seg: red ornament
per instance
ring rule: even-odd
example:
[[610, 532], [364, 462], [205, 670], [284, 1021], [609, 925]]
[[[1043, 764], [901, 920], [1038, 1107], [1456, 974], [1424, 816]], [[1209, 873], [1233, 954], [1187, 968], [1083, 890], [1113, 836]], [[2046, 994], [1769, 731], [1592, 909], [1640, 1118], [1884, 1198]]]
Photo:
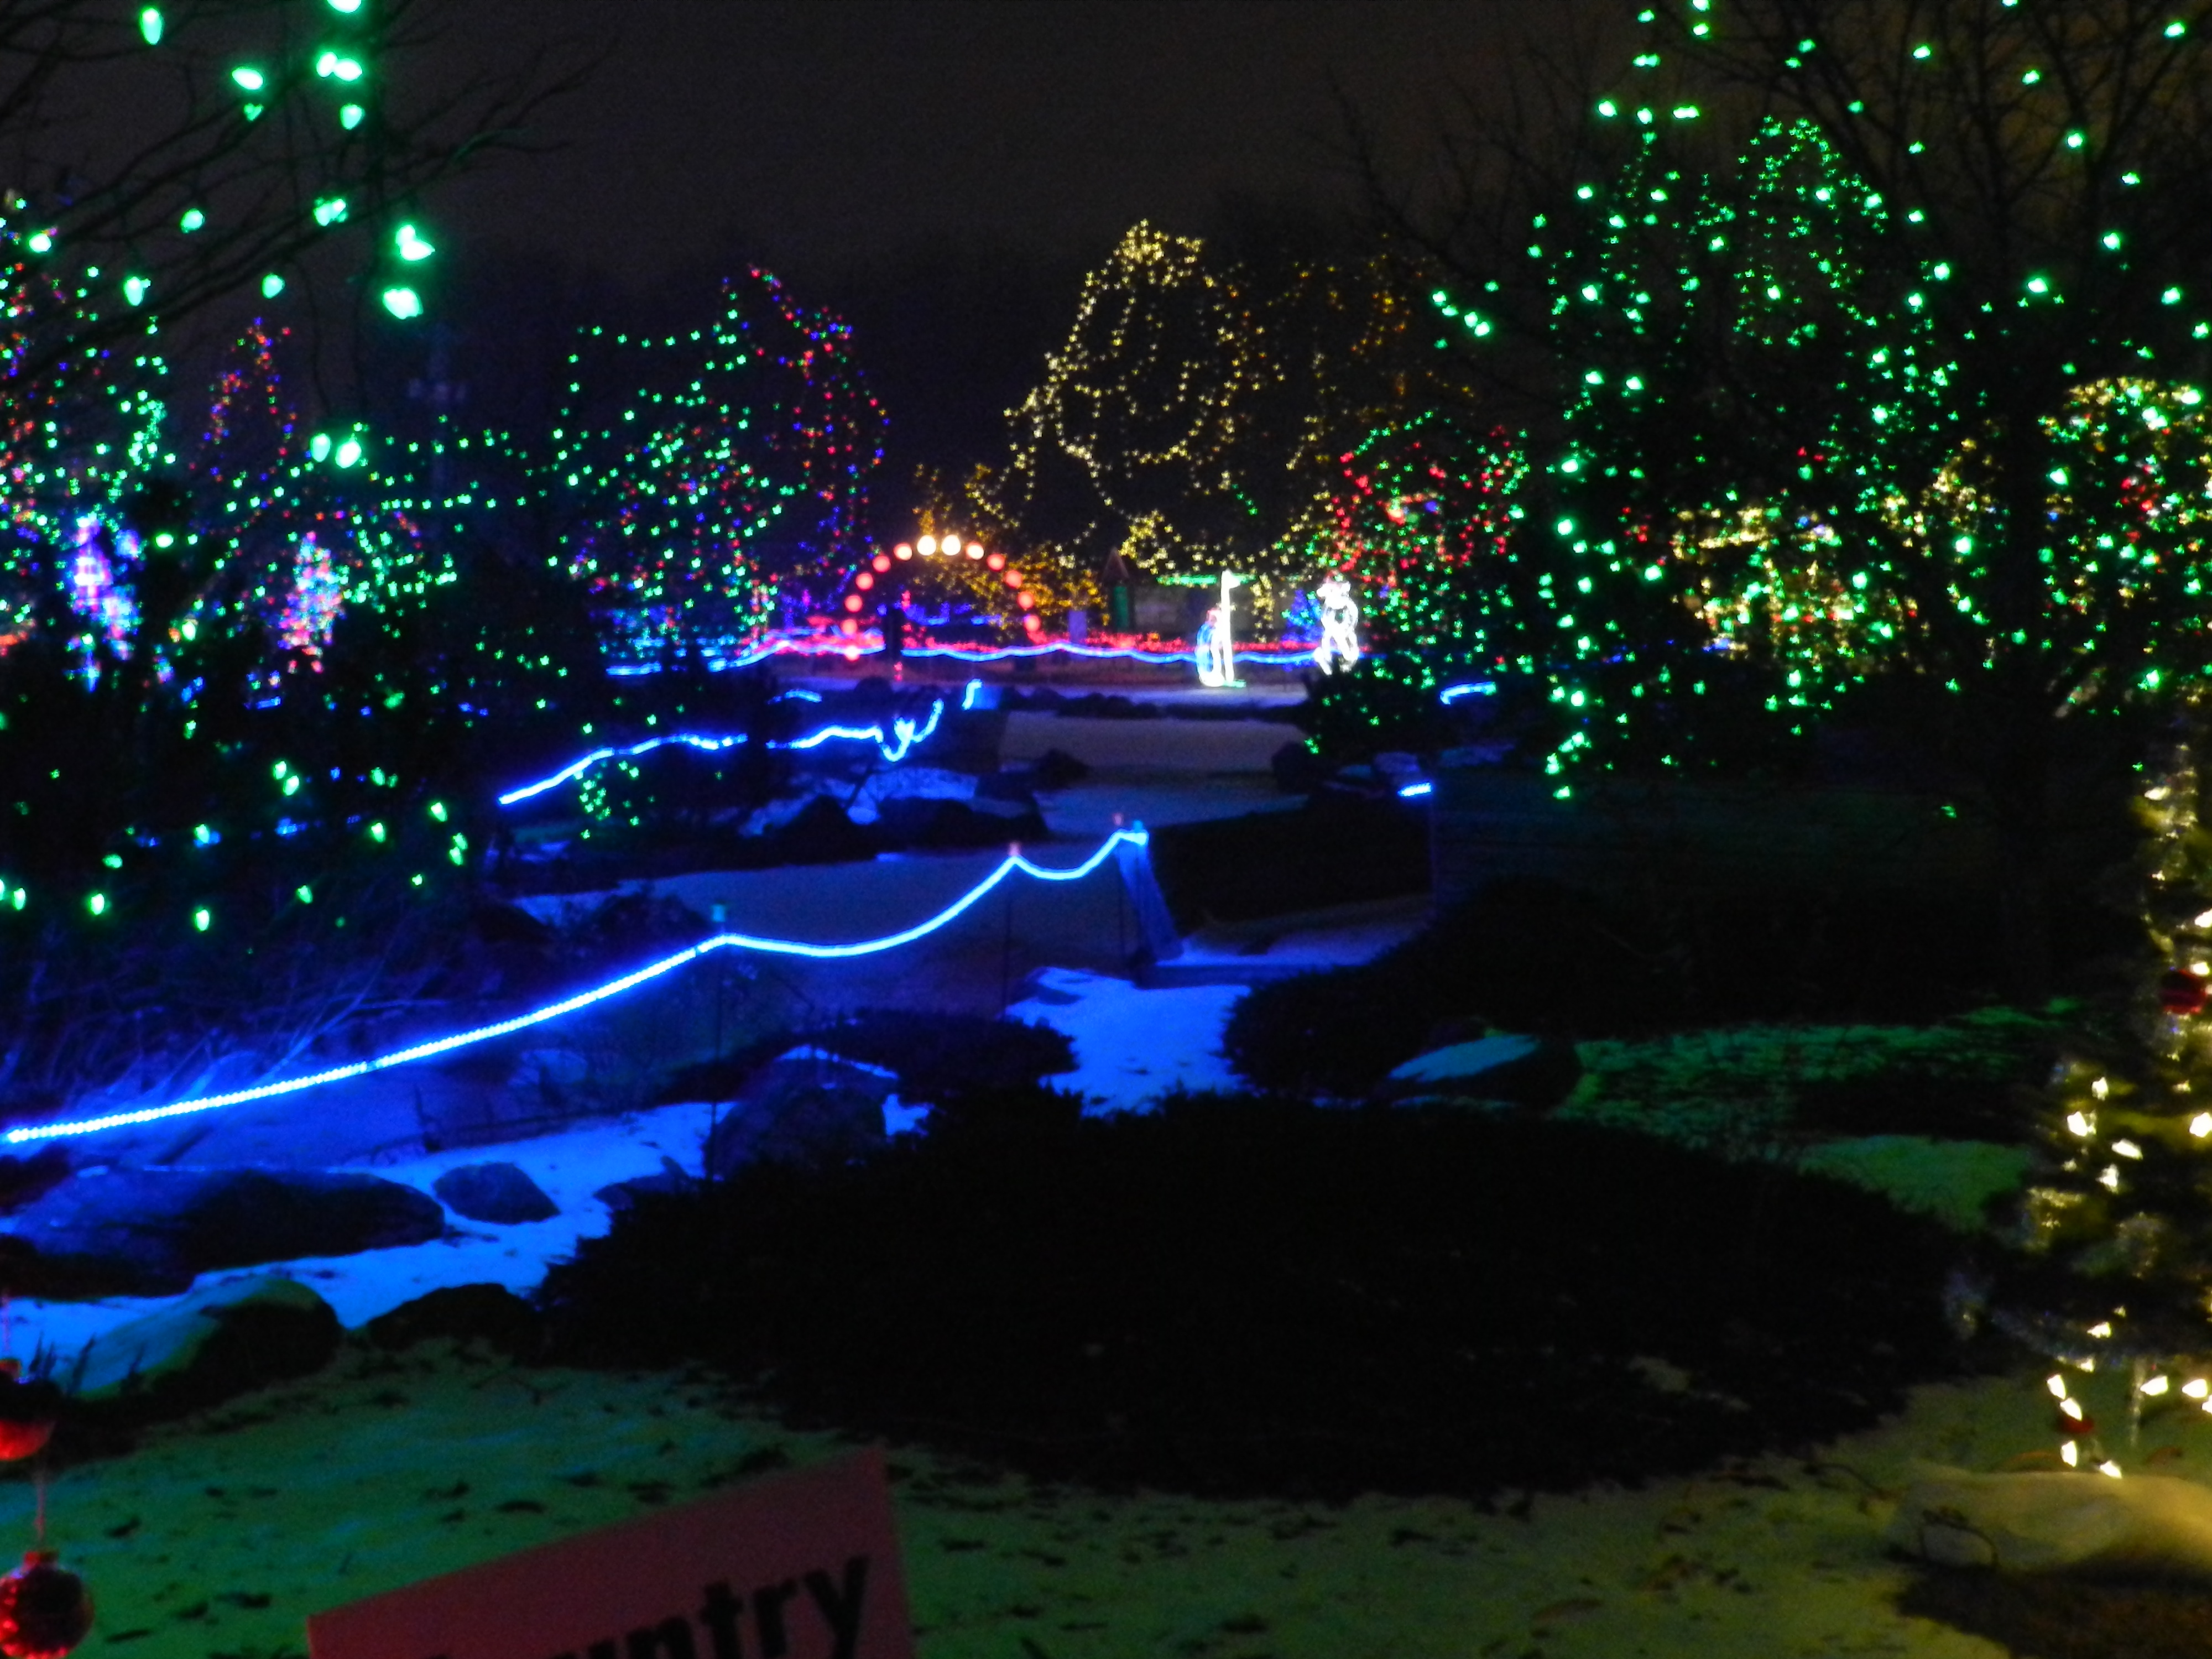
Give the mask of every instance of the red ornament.
[[57, 1552], [36, 1549], [26, 1554], [22, 1565], [0, 1579], [0, 1654], [9, 1659], [61, 1659], [82, 1641], [94, 1623], [94, 1601], [81, 1578], [58, 1566]]
[[2086, 1415], [2077, 1418], [2061, 1413], [2057, 1419], [2057, 1426], [2060, 1432], [2074, 1437], [2087, 1437], [2096, 1434], [2096, 1425], [2094, 1419]]
[[0, 1460], [11, 1461], [27, 1457], [41, 1449], [53, 1432], [61, 1398], [59, 1388], [49, 1380], [22, 1381], [19, 1359], [0, 1358]]
[[2168, 1013], [2179, 1016], [2193, 1016], [2203, 1011], [2208, 1001], [2208, 989], [2212, 989], [2204, 976], [2177, 968], [2162, 974], [2158, 983], [2158, 997], [2162, 1009]]

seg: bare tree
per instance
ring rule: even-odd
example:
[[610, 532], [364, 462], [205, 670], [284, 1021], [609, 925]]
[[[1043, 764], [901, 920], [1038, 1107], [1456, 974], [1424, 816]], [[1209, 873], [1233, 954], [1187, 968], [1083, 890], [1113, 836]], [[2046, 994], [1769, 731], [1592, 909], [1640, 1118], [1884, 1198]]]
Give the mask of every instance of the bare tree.
[[149, 320], [168, 330], [235, 295], [260, 299], [307, 276], [319, 251], [344, 247], [400, 315], [410, 310], [410, 273], [433, 246], [424, 234], [401, 234], [427, 191], [490, 154], [541, 143], [530, 125], [549, 103], [580, 86], [593, 55], [572, 42], [530, 43], [504, 63], [455, 46], [454, 16], [425, 0], [196, 0], [131, 6], [106, 0], [0, 0], [0, 185], [17, 250], [99, 296], [11, 366], [17, 381], [36, 384], [58, 366], [142, 332]]

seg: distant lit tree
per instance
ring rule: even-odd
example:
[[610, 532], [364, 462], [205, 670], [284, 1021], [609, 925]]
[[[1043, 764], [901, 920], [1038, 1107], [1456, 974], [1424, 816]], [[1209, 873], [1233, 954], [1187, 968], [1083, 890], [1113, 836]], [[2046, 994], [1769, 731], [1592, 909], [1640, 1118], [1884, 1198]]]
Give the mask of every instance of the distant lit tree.
[[848, 325], [797, 304], [773, 276], [754, 270], [723, 284], [724, 310], [709, 328], [656, 338], [592, 328], [580, 339], [545, 474], [570, 564], [637, 650], [738, 638], [770, 615], [778, 582], [848, 562], [866, 548], [869, 480], [880, 460], [883, 415], [857, 367]]

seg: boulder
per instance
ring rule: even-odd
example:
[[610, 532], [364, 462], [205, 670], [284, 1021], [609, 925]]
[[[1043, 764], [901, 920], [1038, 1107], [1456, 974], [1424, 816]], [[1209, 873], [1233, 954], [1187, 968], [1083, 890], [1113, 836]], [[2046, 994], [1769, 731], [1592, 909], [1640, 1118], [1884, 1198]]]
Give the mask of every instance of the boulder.
[[198, 1273], [429, 1242], [444, 1235], [446, 1212], [435, 1200], [411, 1187], [370, 1175], [252, 1169], [113, 1170], [81, 1174], [50, 1191], [12, 1218], [12, 1232], [37, 1253], [15, 1288], [22, 1293], [70, 1299], [111, 1295], [167, 1295], [187, 1290]]
[[1947, 1469], [1928, 1472], [1908, 1489], [1888, 1528], [1888, 1542], [1906, 1554], [1942, 1565], [2029, 1572], [2063, 1571], [2124, 1578], [2151, 1577], [2212, 1582], [2212, 1490], [2172, 1477], [2132, 1474], [2118, 1480], [2087, 1472], [2027, 1472], [1985, 1474]]
[[707, 1151], [707, 1166], [720, 1179], [746, 1163], [761, 1160], [809, 1164], [842, 1162], [882, 1146], [886, 1139], [884, 1105], [897, 1088], [896, 1077], [884, 1069], [848, 1060], [810, 1047], [791, 1050], [760, 1068], [748, 1079], [714, 1129]]
[[881, 803], [877, 823], [887, 838], [899, 846], [944, 849], [1003, 846], [1010, 841], [1042, 839], [1048, 832], [1034, 799], [1010, 801], [978, 796], [971, 801], [912, 797], [894, 798]]
[[664, 1154], [659, 1173], [614, 1182], [596, 1190], [593, 1195], [617, 1214], [628, 1208], [642, 1194], [684, 1192], [698, 1185], [701, 1179]]
[[1566, 1098], [1581, 1077], [1582, 1065], [1571, 1043], [1526, 1036], [1495, 1035], [1453, 1044], [1417, 1056], [1394, 1069], [1376, 1092], [1385, 1101], [1439, 1097], [1489, 1101], [1536, 1109], [1550, 1109]]
[[158, 1311], [117, 1327], [89, 1345], [74, 1364], [63, 1366], [59, 1377], [75, 1390], [74, 1412], [140, 1422], [170, 1417], [210, 1406], [275, 1382], [318, 1371], [336, 1354], [343, 1339], [342, 1327], [332, 1308], [312, 1290], [287, 1278], [259, 1276], [196, 1290]]
[[433, 1184], [433, 1192], [450, 1210], [469, 1220], [502, 1225], [544, 1220], [559, 1214], [558, 1206], [527, 1174], [510, 1162], [491, 1162], [459, 1166], [444, 1173]]
[[362, 1328], [369, 1340], [381, 1348], [398, 1350], [434, 1339], [481, 1342], [518, 1360], [536, 1358], [544, 1348], [544, 1322], [537, 1309], [511, 1291], [495, 1284], [478, 1283], [434, 1290], [373, 1319]]
[[52, 1141], [27, 1158], [0, 1154], [0, 1212], [14, 1211], [32, 1202], [70, 1176], [72, 1164], [67, 1148], [59, 1141]]

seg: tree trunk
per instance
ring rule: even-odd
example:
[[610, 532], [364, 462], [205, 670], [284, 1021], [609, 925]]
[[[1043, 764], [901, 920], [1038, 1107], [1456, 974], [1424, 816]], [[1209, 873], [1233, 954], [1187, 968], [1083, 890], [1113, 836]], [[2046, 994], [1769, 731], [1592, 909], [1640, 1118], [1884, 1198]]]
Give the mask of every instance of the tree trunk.
[[2008, 1000], [2022, 1006], [2039, 1006], [2051, 996], [2053, 975], [2051, 902], [2052, 732], [2050, 714], [2041, 708], [2017, 707], [2003, 712], [1986, 781], [1996, 844], [1998, 919], [2002, 959], [2002, 988]]

